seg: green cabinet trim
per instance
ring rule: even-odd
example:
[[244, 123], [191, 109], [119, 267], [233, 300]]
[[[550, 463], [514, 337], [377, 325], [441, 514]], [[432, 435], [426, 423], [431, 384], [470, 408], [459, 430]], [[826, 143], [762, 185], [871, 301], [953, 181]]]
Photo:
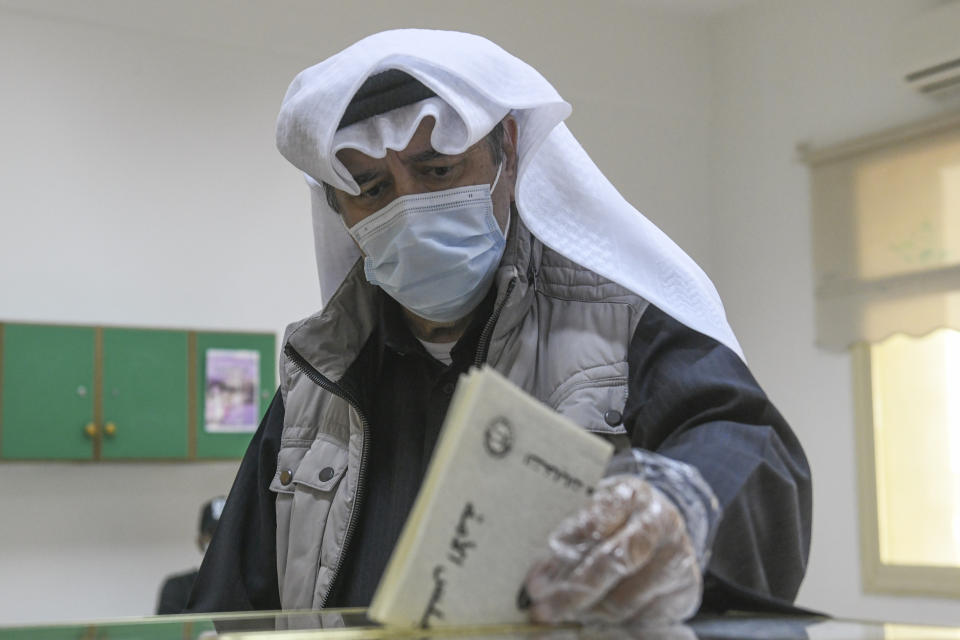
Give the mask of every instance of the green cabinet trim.
[[0, 460], [3, 456], [3, 397], [3, 363], [4, 361], [3, 356], [4, 334], [5, 324], [0, 322]]
[[103, 389], [103, 331], [101, 327], [94, 327], [94, 358], [93, 381], [93, 422], [96, 433], [93, 439], [93, 460], [100, 460], [102, 455], [102, 443], [104, 422], [102, 397]]
[[190, 332], [188, 338], [188, 458], [192, 460], [197, 458], [197, 417], [198, 395], [197, 383], [198, 375], [196, 364], [196, 332]]

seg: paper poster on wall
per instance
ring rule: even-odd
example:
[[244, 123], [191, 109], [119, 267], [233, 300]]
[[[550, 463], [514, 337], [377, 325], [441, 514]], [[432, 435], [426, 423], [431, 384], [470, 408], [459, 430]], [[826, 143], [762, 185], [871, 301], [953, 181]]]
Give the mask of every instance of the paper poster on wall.
[[255, 432], [257, 428], [259, 405], [258, 401], [260, 386], [259, 374], [260, 362], [259, 351], [234, 349], [207, 349], [205, 353], [205, 415], [204, 428], [206, 432], [223, 433]]

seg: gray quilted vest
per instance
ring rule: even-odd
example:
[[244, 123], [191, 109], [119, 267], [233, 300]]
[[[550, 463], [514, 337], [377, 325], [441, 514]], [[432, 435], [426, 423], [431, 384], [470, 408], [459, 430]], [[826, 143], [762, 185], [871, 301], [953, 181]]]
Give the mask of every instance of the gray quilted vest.
[[[375, 289], [364, 278], [360, 261], [321, 312], [287, 328], [280, 368], [285, 417], [276, 473], [269, 488], [276, 494], [277, 562], [281, 603], [284, 609], [316, 609], [324, 607], [333, 579], [342, 561], [341, 552], [358, 516], [364, 485], [367, 426], [356, 402], [337, 384], [371, 334], [376, 320]], [[488, 363], [533, 396], [585, 428], [611, 438], [620, 447], [629, 446], [620, 420], [628, 392], [627, 348], [647, 301], [541, 245], [514, 215], [509, 241], [496, 276], [497, 298], [478, 347], [477, 361]]]

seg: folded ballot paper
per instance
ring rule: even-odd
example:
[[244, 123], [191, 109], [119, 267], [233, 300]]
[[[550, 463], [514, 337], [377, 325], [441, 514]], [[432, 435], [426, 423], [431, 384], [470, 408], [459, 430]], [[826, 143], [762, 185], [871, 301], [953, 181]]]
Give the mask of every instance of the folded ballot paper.
[[583, 505], [602, 475], [614, 447], [537, 401], [488, 366], [461, 376], [425, 479], [368, 611], [371, 618], [387, 625], [428, 627], [523, 622], [528, 618], [518, 598], [527, 571], [537, 557], [545, 552], [548, 535], [562, 520]]

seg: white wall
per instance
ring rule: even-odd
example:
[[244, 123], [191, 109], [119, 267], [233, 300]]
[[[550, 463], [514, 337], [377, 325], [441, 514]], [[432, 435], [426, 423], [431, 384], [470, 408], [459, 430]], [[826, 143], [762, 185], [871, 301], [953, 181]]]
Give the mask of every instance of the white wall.
[[[0, 0], [0, 320], [281, 331], [284, 324], [312, 312], [318, 304], [306, 186], [273, 148], [273, 120], [287, 84], [296, 72], [368, 33], [396, 25], [456, 28], [486, 34], [542, 71], [575, 106], [571, 128], [614, 184], [708, 268], [713, 247], [701, 221], [708, 202], [709, 165], [706, 153], [711, 93], [707, 31], [702, 20], [612, 2], [603, 9], [573, 0], [521, 3], [500, 0], [476, 6], [444, 1], [335, 3], [289, 0], [280, 2], [101, 0]], [[209, 496], [226, 491], [236, 464], [0, 464], [0, 624], [150, 614], [162, 574], [195, 566], [199, 556], [192, 545], [199, 504]]]
[[[273, 124], [277, 106], [291, 73], [291, 60], [184, 39], [6, 14], [0, 25], [0, 72], [5, 95], [0, 131], [4, 143], [0, 182], [5, 230], [0, 239], [0, 269], [4, 274], [0, 313], [5, 319], [190, 327], [278, 330], [292, 316], [308, 314], [316, 304], [309, 218], [304, 213], [306, 198], [302, 182], [273, 149]], [[286, 300], [282, 308], [270, 303], [274, 295]]]
[[46, 621], [74, 621], [153, 614], [162, 578], [198, 567], [202, 556], [196, 544], [200, 505], [210, 498], [228, 491], [237, 467], [235, 461], [197, 464], [185, 463], [68, 463], [52, 464], [5, 463], [0, 468], [0, 625]]
[[925, 8], [938, 4], [932, 0], [767, 0], [722, 15], [711, 23], [710, 34], [716, 96], [711, 148], [714, 278], [755, 374], [798, 433], [812, 465], [814, 484], [814, 529], [812, 559], [798, 602], [836, 615], [960, 624], [960, 605], [956, 601], [863, 595], [860, 582], [850, 357], [814, 348], [809, 198], [806, 168], [794, 157], [797, 142], [830, 143], [915, 120], [957, 105], [943, 105], [915, 95], [901, 84], [892, 52], [898, 26]]
[[[307, 313], [317, 304], [312, 244], [302, 181], [279, 160], [272, 143], [274, 111], [292, 70], [287, 60], [195, 41], [31, 17], [0, 10], [0, 206], [0, 319], [87, 324], [280, 331], [285, 321]], [[0, 623], [82, 619], [151, 614], [163, 575], [197, 566], [200, 556], [194, 542], [200, 505], [211, 496], [228, 492], [237, 462], [190, 464], [0, 464]]]

